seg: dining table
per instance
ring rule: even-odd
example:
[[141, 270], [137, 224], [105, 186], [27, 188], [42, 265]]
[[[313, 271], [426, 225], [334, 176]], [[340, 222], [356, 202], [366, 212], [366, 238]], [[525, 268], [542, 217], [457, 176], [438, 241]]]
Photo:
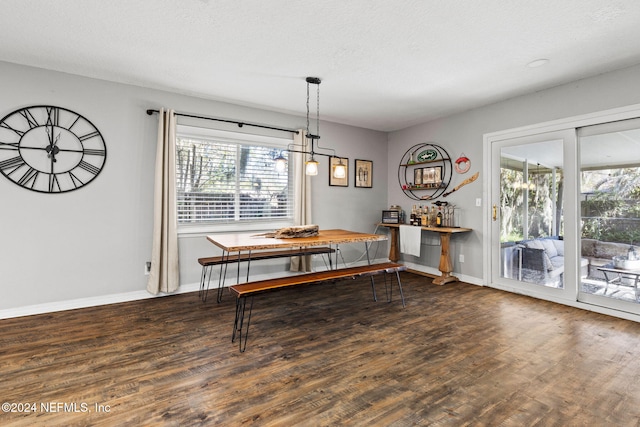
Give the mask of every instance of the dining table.
[[[356, 244], [361, 243], [365, 246], [364, 250], [368, 264], [372, 264], [369, 253], [369, 243], [388, 240], [386, 234], [365, 233], [341, 229], [320, 229], [316, 235], [307, 237], [277, 238], [269, 237], [269, 233], [258, 234], [254, 233], [229, 233], [206, 235], [207, 240], [222, 250], [224, 259], [231, 261], [232, 257], [244, 255], [247, 263], [247, 282], [249, 278], [249, 273], [251, 254], [264, 250], [304, 248], [320, 246], [327, 246], [331, 249], [335, 248], [335, 260], [333, 264], [337, 269], [338, 261], [339, 246], [345, 244]], [[228, 263], [224, 261], [221, 265], [218, 290], [221, 290], [225, 285], [226, 272]], [[238, 266], [238, 282], [240, 279]]]
[[225, 252], [236, 252], [283, 248], [310, 247], [328, 245], [337, 245], [351, 243], [368, 243], [387, 240], [387, 236], [383, 234], [374, 234], [338, 229], [330, 229], [326, 230], [320, 229], [317, 235], [308, 237], [277, 238], [269, 237], [267, 233], [263, 234], [247, 233], [234, 233], [207, 235], [207, 239], [212, 243], [220, 248]]

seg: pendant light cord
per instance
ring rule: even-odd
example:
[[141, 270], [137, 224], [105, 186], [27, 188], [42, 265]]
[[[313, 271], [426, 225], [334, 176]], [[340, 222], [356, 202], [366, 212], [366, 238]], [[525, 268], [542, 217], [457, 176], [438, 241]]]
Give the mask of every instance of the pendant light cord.
[[[310, 154], [313, 159], [313, 155], [320, 155], [330, 157], [336, 157], [336, 153], [335, 149], [320, 146], [319, 141], [320, 137], [319, 130], [320, 86], [321, 81], [320, 78], [314, 77], [307, 77], [306, 80], [307, 84], [306, 111], [306, 133], [305, 137], [311, 141], [311, 150], [307, 151], [307, 146], [306, 142], [299, 144], [289, 144], [289, 145], [286, 151], [306, 154]], [[314, 84], [317, 86], [316, 101], [316, 134], [311, 134], [310, 129], [310, 84]], [[315, 151], [315, 148], [322, 150], [326, 150], [331, 152], [331, 154], [327, 154]], [[301, 149], [294, 149], [298, 147]]]
[[319, 127], [319, 113], [320, 103], [319, 99], [320, 95], [320, 91], [319, 89], [320, 85], [318, 82], [317, 87], [317, 105], [316, 118], [317, 128], [316, 135], [318, 139], [320, 138]]
[[309, 107], [310, 95], [309, 87], [310, 83], [308, 81], [307, 84], [307, 89], [306, 108], [306, 123], [307, 137], [308, 137], [310, 133], [309, 126], [309, 119], [310, 111]]
[[[320, 103], [319, 99], [320, 95], [320, 79], [308, 78], [307, 81], [307, 88], [306, 111], [306, 123], [307, 137], [313, 140], [316, 139], [320, 139], [319, 128], [319, 113]], [[311, 82], [317, 86], [316, 103], [316, 134], [311, 134], [309, 127], [310, 123], [310, 86]]]

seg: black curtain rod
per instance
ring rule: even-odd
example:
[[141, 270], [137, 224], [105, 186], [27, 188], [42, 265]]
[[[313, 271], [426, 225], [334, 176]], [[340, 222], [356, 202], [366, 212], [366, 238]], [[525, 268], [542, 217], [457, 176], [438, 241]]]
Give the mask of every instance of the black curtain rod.
[[[200, 116], [183, 113], [178, 113], [174, 113], [179, 116], [199, 119], [215, 121], [237, 124], [239, 127], [248, 126], [261, 128], [273, 130], [298, 134], [299, 132], [295, 130], [280, 128], [257, 124], [248, 123], [225, 119], [214, 118], [210, 117]], [[159, 110], [147, 109], [146, 114], [151, 115], [155, 113], [159, 113]]]

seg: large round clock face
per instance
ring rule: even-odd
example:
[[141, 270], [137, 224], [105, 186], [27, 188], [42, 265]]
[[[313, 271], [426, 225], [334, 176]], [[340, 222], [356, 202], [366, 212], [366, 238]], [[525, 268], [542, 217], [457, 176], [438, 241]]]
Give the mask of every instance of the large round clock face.
[[11, 181], [29, 190], [46, 193], [60, 193], [75, 190], [84, 186], [96, 178], [103, 168], [106, 160], [106, 148], [103, 137], [94, 125], [87, 119], [79, 114], [64, 108], [52, 106], [33, 106], [20, 109], [9, 114], [0, 121], [0, 172]]

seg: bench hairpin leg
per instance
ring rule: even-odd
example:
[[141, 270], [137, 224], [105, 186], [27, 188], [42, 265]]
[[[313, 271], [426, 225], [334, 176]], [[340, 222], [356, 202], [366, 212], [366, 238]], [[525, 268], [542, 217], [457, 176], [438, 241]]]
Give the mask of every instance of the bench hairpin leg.
[[227, 267], [229, 262], [230, 253], [227, 251], [223, 251], [222, 259], [222, 263], [220, 269], [220, 273], [218, 286], [217, 297], [217, 301], [219, 304], [222, 300], [222, 295], [226, 278], [227, 271]]
[[385, 288], [387, 298], [387, 302], [391, 302], [393, 298], [392, 293], [393, 289], [393, 285], [387, 279], [387, 273], [386, 270], [383, 274], [384, 278]]
[[243, 319], [242, 319], [244, 312], [244, 305], [246, 304], [246, 300], [243, 298], [236, 298], [236, 310], [233, 329], [232, 334], [232, 343], [235, 342], [236, 337], [238, 330], [238, 326]]
[[205, 291], [204, 293], [205, 287], [205, 283], [207, 274], [206, 273], [209, 266], [205, 265], [203, 265], [201, 275], [201, 280], [200, 284], [199, 295], [200, 298], [204, 303], [205, 299]]
[[377, 302], [377, 297], [375, 288], [375, 284], [373, 275], [371, 276], [370, 277], [371, 283], [373, 295], [373, 298], [374, 302]]
[[213, 264], [207, 267], [209, 272], [206, 274], [207, 278], [207, 282], [206, 287], [203, 291], [202, 298], [202, 302], [206, 302], [207, 297], [210, 286], [211, 277], [213, 273]]
[[[234, 323], [234, 328], [232, 336], [232, 342], [234, 342], [237, 334], [239, 343], [239, 352], [245, 352], [246, 348], [253, 304], [253, 297], [249, 297], [251, 300], [245, 328], [244, 324], [244, 320], [246, 309], [246, 297], [239, 297], [236, 301], [236, 317]], [[244, 339], [243, 338], [243, 329], [245, 330]]]
[[401, 297], [403, 307], [406, 307], [401, 282], [400, 275], [398, 270], [396, 270], [395, 273], [396, 273], [397, 281]]

